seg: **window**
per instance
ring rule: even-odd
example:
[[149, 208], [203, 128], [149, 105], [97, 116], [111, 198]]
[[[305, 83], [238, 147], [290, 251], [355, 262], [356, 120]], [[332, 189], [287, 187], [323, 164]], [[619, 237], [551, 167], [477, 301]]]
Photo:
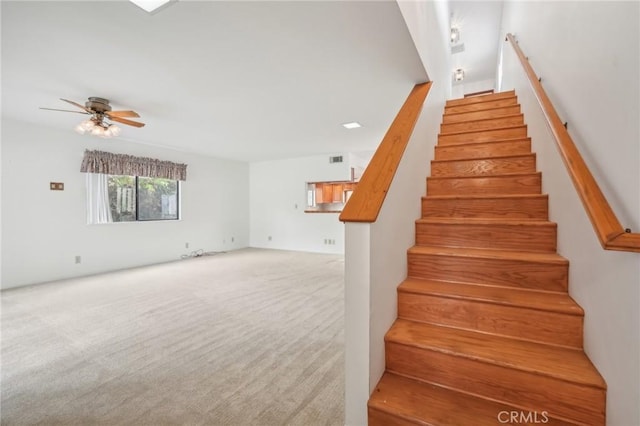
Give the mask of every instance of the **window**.
[[109, 208], [113, 222], [160, 220], [177, 220], [179, 211], [179, 188], [178, 181], [168, 179], [132, 176], [108, 175], [108, 188]]

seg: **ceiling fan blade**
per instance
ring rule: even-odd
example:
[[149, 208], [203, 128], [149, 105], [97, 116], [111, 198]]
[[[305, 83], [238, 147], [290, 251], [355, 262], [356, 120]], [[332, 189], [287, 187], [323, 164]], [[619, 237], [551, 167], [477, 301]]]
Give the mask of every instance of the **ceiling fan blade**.
[[123, 110], [121, 111], [105, 111], [105, 115], [109, 116], [110, 117], [114, 116], [117, 117], [140, 117], [139, 114], [134, 111], [128, 110]]
[[110, 116], [110, 120], [118, 122], [124, 124], [136, 127], [142, 127], [146, 125], [143, 123], [130, 120], [119, 117], [114, 116]]
[[80, 104], [66, 99], [60, 98], [60, 100], [64, 101], [73, 105], [84, 110], [85, 111], [89, 113], [92, 113], [92, 111]]
[[39, 109], [55, 111], [68, 112], [77, 113], [87, 115], [91, 115], [91, 113], [82, 111], [66, 110], [61, 109], [57, 109], [41, 107]]

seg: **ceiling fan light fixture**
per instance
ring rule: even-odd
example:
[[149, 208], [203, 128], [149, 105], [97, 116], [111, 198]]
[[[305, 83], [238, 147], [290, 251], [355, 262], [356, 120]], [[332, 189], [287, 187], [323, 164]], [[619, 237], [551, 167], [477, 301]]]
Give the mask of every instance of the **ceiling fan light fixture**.
[[104, 132], [104, 137], [111, 138], [109, 137], [114, 137], [119, 135], [121, 131], [121, 129], [115, 125], [111, 124], [110, 124], [106, 130]]

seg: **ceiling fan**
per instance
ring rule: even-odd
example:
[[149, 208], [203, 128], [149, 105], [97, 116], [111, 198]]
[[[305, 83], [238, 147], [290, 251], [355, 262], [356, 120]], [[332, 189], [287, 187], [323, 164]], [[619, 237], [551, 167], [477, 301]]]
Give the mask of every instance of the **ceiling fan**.
[[77, 113], [92, 116], [88, 120], [84, 121], [77, 126], [75, 130], [79, 133], [83, 134], [88, 132], [93, 135], [107, 138], [117, 136], [120, 132], [119, 128], [109, 121], [116, 122], [140, 128], [146, 125], [143, 123], [131, 120], [124, 117], [140, 117], [138, 113], [130, 110], [112, 111], [110, 104], [108, 99], [97, 97], [89, 97], [84, 106], [76, 102], [61, 98], [61, 100], [81, 109], [82, 111], [47, 108], [42, 107], [39, 109]]

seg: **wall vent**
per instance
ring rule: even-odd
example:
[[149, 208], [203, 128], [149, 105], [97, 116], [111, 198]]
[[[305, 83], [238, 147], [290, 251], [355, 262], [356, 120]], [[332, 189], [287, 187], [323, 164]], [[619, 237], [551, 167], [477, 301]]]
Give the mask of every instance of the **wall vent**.
[[454, 54], [464, 52], [465, 48], [464, 43], [460, 43], [451, 47], [451, 53]]
[[342, 163], [343, 161], [343, 156], [333, 156], [329, 157], [329, 163]]

